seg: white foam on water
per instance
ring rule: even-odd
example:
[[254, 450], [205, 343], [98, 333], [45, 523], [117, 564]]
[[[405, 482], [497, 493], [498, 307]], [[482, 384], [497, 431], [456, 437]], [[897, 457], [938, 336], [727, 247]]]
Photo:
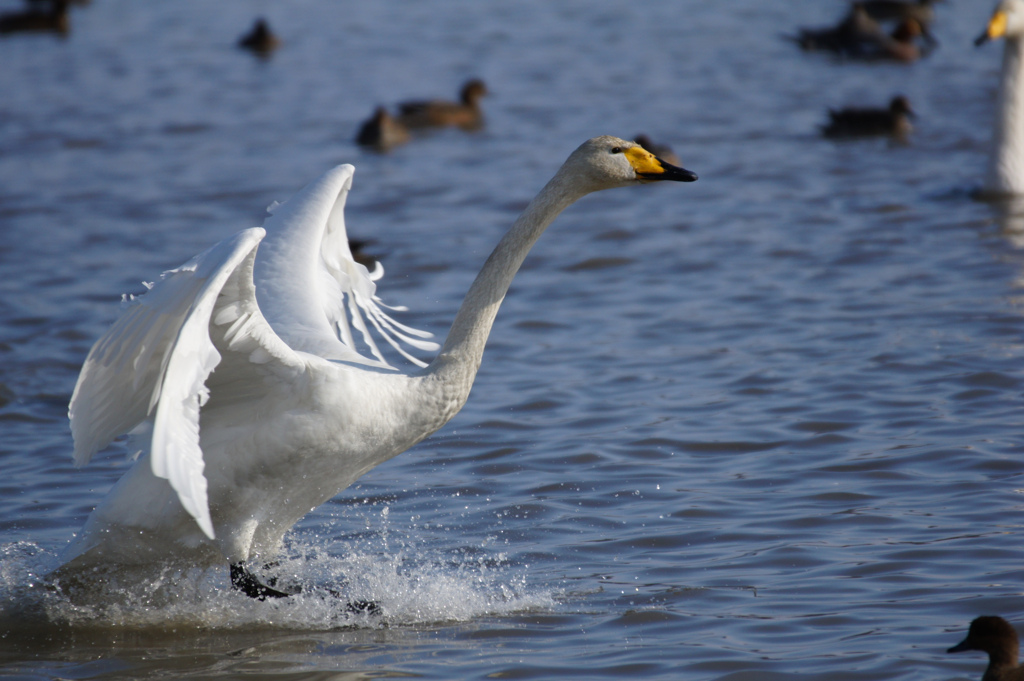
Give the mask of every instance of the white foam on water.
[[[344, 627], [374, 627], [469, 621], [480, 617], [550, 609], [556, 604], [554, 592], [528, 586], [525, 567], [510, 565], [503, 554], [469, 550], [443, 553], [415, 548], [384, 530], [353, 540], [337, 540], [325, 546], [317, 536], [292, 536], [286, 543], [286, 550], [271, 567], [258, 573], [263, 580], [276, 575], [280, 589], [301, 589], [295, 596], [259, 602], [229, 588], [228, 567], [204, 570], [154, 569], [142, 577], [114, 571], [90, 575], [75, 585], [61, 584], [63, 592], [43, 577], [56, 566], [56, 554], [25, 540], [0, 546], [0, 631], [15, 621], [82, 626], [176, 626], [210, 628], [280, 627], [293, 629], [322, 630]], [[372, 602], [373, 613], [359, 606]]]

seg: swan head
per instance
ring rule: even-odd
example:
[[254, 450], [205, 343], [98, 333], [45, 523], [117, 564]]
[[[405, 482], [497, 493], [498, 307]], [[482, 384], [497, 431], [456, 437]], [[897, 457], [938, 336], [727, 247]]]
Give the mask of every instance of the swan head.
[[985, 30], [975, 41], [975, 46], [980, 45], [990, 40], [1001, 38], [1016, 38], [1024, 35], [1024, 0], [1002, 0], [997, 6]]
[[610, 136], [601, 136], [586, 141], [572, 153], [563, 168], [590, 191], [661, 181], [674, 181], [691, 182], [697, 180], [697, 175], [691, 171], [671, 164], [656, 156], [637, 143]]

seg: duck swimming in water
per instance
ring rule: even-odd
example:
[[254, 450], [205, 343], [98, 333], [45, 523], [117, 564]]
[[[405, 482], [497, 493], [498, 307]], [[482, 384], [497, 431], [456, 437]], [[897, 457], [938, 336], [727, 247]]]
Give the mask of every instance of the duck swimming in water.
[[948, 649], [946, 653], [957, 653], [967, 651], [978, 651], [988, 653], [989, 663], [982, 677], [982, 681], [1024, 681], [1024, 668], [1018, 665], [1019, 642], [1017, 632], [1004, 618], [997, 616], [982, 616], [972, 620], [966, 638], [958, 644]]
[[871, 136], [889, 136], [903, 138], [912, 131], [911, 119], [915, 115], [908, 100], [903, 96], [895, 96], [887, 108], [850, 108], [828, 111], [830, 122], [822, 128], [822, 132], [826, 137], [837, 138]]
[[845, 56], [859, 56], [864, 49], [865, 44], [874, 44], [883, 33], [880, 24], [869, 15], [861, 2], [854, 2], [843, 19], [836, 26], [821, 28], [801, 28], [796, 36], [790, 38], [803, 49], [809, 51], [826, 51]]
[[878, 21], [897, 20], [912, 18], [924, 24], [932, 23], [934, 16], [934, 4], [942, 0], [863, 0], [861, 4], [870, 16]]
[[238, 46], [251, 51], [259, 56], [265, 57], [269, 55], [280, 46], [281, 41], [271, 30], [266, 20], [262, 18], [258, 18], [250, 32], [239, 39]]
[[361, 125], [356, 137], [356, 143], [377, 151], [384, 152], [406, 143], [410, 140], [410, 133], [404, 124], [390, 115], [384, 107], [380, 106], [375, 111], [373, 115]]
[[847, 16], [835, 27], [819, 29], [801, 29], [798, 35], [792, 38], [802, 49], [810, 51], [828, 51], [847, 59], [872, 61], [885, 60], [913, 62], [926, 53], [918, 43], [919, 38], [927, 37], [926, 30], [920, 22], [912, 17], [903, 18], [888, 34], [882, 25], [866, 10], [866, 3], [856, 2], [851, 5]]
[[484, 120], [480, 100], [489, 93], [483, 80], [473, 79], [462, 85], [458, 102], [439, 100], [403, 102], [399, 104], [398, 122], [408, 128], [421, 128], [454, 126], [467, 130], [473, 130], [482, 127]]
[[932, 47], [938, 44], [931, 31], [931, 26], [935, 18], [934, 4], [942, 0], [864, 0], [862, 4], [865, 10], [870, 17], [879, 22], [903, 22], [907, 20], [913, 20], [918, 26], [922, 36]]
[[56, 33], [62, 35], [68, 34], [70, 30], [70, 23], [68, 13], [68, 0], [50, 0], [45, 8], [35, 6], [22, 12], [14, 12], [0, 15], [0, 34], [27, 32], [37, 33], [42, 32]]

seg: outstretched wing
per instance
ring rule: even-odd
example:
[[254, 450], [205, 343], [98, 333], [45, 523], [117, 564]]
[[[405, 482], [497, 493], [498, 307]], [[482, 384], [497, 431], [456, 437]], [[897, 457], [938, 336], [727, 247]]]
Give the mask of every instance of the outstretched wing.
[[[265, 227], [248, 229], [220, 243], [179, 268], [165, 273], [146, 295], [129, 300], [126, 312], [92, 348], [83, 366], [69, 409], [77, 465], [82, 465], [120, 434], [149, 429], [147, 447], [153, 474], [169, 481], [181, 502], [209, 538], [214, 536], [199, 436], [200, 410], [214, 392], [209, 409], [222, 414], [244, 410], [275, 386], [287, 386], [318, 357], [392, 369], [376, 345], [366, 321], [401, 354], [420, 367], [425, 364], [403, 350], [400, 341], [422, 350], [437, 350], [437, 344], [421, 340], [431, 335], [397, 323], [384, 312], [374, 282], [383, 274], [378, 267], [373, 274], [352, 259], [342, 214], [353, 171], [352, 165], [335, 168], [274, 210]], [[371, 357], [360, 352], [351, 328], [358, 330]]]
[[[402, 311], [406, 308], [385, 306], [376, 293], [376, 282], [384, 272], [379, 263], [373, 273], [352, 259], [344, 221], [344, 208], [354, 171], [352, 165], [341, 165], [329, 171], [284, 203], [270, 207], [271, 216], [264, 222], [268, 235], [257, 255], [256, 278], [257, 295], [264, 315], [281, 338], [291, 347], [327, 358], [393, 369], [378, 348], [370, 328], [409, 361], [421, 367], [426, 365], [401, 347], [403, 343], [424, 351], [436, 351], [440, 346], [426, 340], [431, 334], [400, 324], [386, 313], [385, 309]], [[358, 340], [352, 329], [359, 332]]]
[[69, 408], [77, 465], [82, 465], [117, 436], [147, 425], [152, 431], [149, 438], [150, 462], [154, 475], [168, 480], [184, 507], [211, 539], [214, 535], [207, 497], [207, 485], [199, 439], [199, 411], [210, 395], [205, 384], [224, 353], [244, 353], [253, 371], [301, 369], [305, 361], [274, 334], [259, 312], [252, 285], [253, 258], [265, 231], [254, 227], [234, 235], [162, 277], [146, 295], [129, 300], [124, 314], [92, 348], [83, 366]]

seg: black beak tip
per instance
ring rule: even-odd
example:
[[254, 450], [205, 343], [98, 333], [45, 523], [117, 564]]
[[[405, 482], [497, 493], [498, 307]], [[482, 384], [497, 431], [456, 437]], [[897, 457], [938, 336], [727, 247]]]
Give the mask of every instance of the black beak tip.
[[698, 178], [697, 174], [689, 170], [666, 162], [658, 158], [658, 160], [664, 170], [664, 174], [660, 177], [664, 179], [675, 181], [690, 182], [696, 181]]
[[980, 35], [974, 40], [974, 47], [978, 47], [986, 43], [989, 39], [987, 32], [985, 32]]

